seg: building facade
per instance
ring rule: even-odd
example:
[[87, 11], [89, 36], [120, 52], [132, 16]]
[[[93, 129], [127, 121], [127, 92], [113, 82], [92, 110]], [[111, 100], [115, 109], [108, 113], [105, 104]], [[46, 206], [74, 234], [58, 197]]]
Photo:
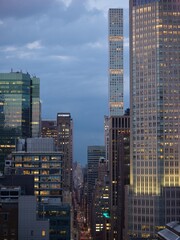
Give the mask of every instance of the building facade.
[[180, 46], [180, 33], [179, 29], [180, 21], [180, 5], [178, 0], [173, 1], [157, 0], [130, 0], [130, 82], [131, 98], [130, 102], [131, 116], [131, 178], [130, 182], [131, 188], [131, 214], [129, 219], [130, 227], [130, 235], [134, 238], [146, 238], [150, 239], [156, 236], [156, 232], [166, 223], [164, 191], [166, 187], [180, 187], [180, 181], [179, 175], [180, 161], [180, 103], [179, 99], [180, 93], [180, 70], [179, 66], [180, 62], [179, 56]]
[[93, 194], [92, 211], [93, 218], [92, 225], [92, 235], [93, 239], [100, 240], [108, 240], [110, 236], [110, 225], [109, 208], [110, 195], [109, 186], [109, 166], [108, 161], [103, 158], [100, 158], [98, 166], [98, 177], [95, 183], [95, 186]]
[[[20, 151], [12, 152], [12, 168], [16, 174], [23, 175], [34, 175], [34, 193], [37, 197], [38, 201], [43, 202], [50, 198], [55, 198], [63, 201], [63, 177], [62, 179], [63, 172], [62, 167], [63, 159], [63, 155], [61, 152], [51, 151], [54, 142], [49, 138], [34, 138], [26, 140], [26, 147], [22, 152], [21, 148]], [[45, 142], [45, 147], [47, 144], [47, 140], [50, 143], [48, 147], [46, 152], [43, 146]]]
[[56, 203], [58, 202], [53, 202], [53, 198], [49, 203], [43, 203], [39, 204], [38, 209], [38, 214], [40, 218], [41, 219], [48, 220], [49, 222], [49, 239], [52, 240], [57, 240], [61, 239], [66, 240], [70, 240], [71, 238], [71, 209], [69, 205], [62, 204]]
[[87, 163], [88, 161], [87, 168], [87, 203], [88, 215], [87, 217], [88, 221], [92, 227], [92, 215], [93, 217], [92, 210], [92, 204], [93, 194], [95, 183], [98, 177], [98, 166], [100, 158], [105, 158], [105, 146], [88, 146], [87, 153]]
[[37, 214], [37, 206], [36, 197], [31, 195], [25, 195], [24, 189], [19, 186], [0, 186], [0, 239], [4, 239], [11, 240], [9, 239], [18, 240], [28, 239], [33, 240], [49, 240], [49, 220], [42, 219], [38, 219]]
[[55, 146], [57, 146], [57, 124], [55, 120], [42, 120], [41, 123], [41, 137], [46, 138], [53, 138], [55, 142]]
[[109, 42], [109, 95], [109, 108], [110, 116], [112, 116], [123, 115], [124, 111], [123, 94], [123, 9], [109, 9]]
[[1, 164], [0, 168], [3, 169], [4, 162], [5, 158], [11, 151], [15, 149], [15, 143], [18, 138], [34, 137], [39, 135], [40, 117], [40, 99], [39, 86], [40, 82], [39, 78], [31, 77], [28, 73], [16, 72], [11, 72], [9, 73], [0, 73], [0, 133], [0, 158]]
[[57, 150], [61, 152], [63, 152], [64, 157], [63, 162], [63, 187], [69, 191], [70, 190], [71, 192], [72, 188], [72, 172], [73, 152], [73, 121], [70, 113], [58, 113], [57, 116]]
[[50, 228], [49, 219], [38, 218], [37, 209], [38, 209], [37, 205], [36, 196], [20, 196], [18, 202], [18, 231], [19, 233], [18, 240], [30, 239], [31, 240], [49, 240], [50, 238]]
[[125, 192], [124, 187], [129, 184], [130, 178], [130, 115], [120, 116], [110, 117], [109, 122], [109, 152], [110, 186], [110, 202], [111, 224], [111, 239], [119, 239], [117, 240], [123, 239], [123, 231], [125, 227], [125, 214], [124, 210]]

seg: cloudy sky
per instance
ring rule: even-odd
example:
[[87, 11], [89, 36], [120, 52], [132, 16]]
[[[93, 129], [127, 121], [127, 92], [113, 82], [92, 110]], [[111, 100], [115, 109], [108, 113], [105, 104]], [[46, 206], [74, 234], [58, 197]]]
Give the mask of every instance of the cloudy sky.
[[87, 145], [104, 145], [104, 132], [103, 127], [104, 115], [108, 115], [108, 73], [107, 69], [108, 65], [108, 23], [107, 14], [109, 8], [125, 8], [125, 21], [124, 26], [125, 42], [125, 58], [124, 62], [125, 70], [125, 107], [129, 107], [128, 45], [128, 0], [120, 1], [122, 0], [0, 0], [0, 72], [20, 71], [27, 72], [40, 78], [41, 82], [42, 119], [56, 119], [57, 112], [70, 112], [74, 122], [74, 160], [79, 162], [85, 164], [87, 160]]

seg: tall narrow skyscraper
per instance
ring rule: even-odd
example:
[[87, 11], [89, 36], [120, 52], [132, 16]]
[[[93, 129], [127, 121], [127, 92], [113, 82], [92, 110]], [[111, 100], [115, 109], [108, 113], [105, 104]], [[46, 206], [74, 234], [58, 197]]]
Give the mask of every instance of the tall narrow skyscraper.
[[[131, 188], [132, 199], [131, 197], [132, 208], [130, 220], [130, 231], [133, 237], [152, 239], [156, 233], [166, 222], [174, 220], [180, 220], [177, 211], [171, 211], [170, 206], [176, 209], [178, 196], [176, 194], [180, 185], [180, 180], [179, 176], [180, 172], [180, 66], [180, 0], [130, 0], [130, 61], [131, 117]], [[173, 198], [167, 197], [172, 195], [173, 190]]]
[[61, 152], [63, 152], [64, 156], [63, 165], [63, 180], [64, 186], [63, 186], [65, 190], [70, 190], [71, 192], [72, 186], [72, 172], [73, 152], [73, 121], [70, 113], [58, 113], [57, 116], [57, 150]]
[[124, 111], [123, 96], [123, 9], [109, 9], [109, 108], [110, 116], [118, 116], [123, 115]]

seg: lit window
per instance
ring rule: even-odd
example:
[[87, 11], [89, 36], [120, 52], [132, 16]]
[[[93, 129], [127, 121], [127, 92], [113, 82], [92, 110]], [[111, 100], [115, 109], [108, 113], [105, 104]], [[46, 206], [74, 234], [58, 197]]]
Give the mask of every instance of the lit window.
[[41, 233], [42, 237], [46, 236], [46, 234], [45, 230], [42, 230], [42, 235]]

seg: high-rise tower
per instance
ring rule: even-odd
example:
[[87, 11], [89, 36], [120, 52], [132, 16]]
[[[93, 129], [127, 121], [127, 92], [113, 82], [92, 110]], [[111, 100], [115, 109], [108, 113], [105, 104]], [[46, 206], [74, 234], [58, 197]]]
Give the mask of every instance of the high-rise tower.
[[174, 205], [175, 210], [177, 201], [172, 200], [170, 197], [167, 203], [167, 197], [171, 195], [172, 188], [175, 196], [180, 184], [180, 96], [180, 31], [179, 27], [180, 23], [180, 0], [130, 0], [130, 77], [131, 103], [130, 107], [131, 113], [131, 178], [130, 182], [132, 191], [132, 215], [130, 219], [131, 231], [132, 235], [138, 238], [143, 237], [151, 239], [159, 228], [167, 222], [173, 220], [180, 220], [175, 212], [168, 211], [168, 206]]
[[15, 143], [18, 138], [36, 137], [39, 135], [40, 117], [40, 95], [39, 86], [40, 82], [39, 78], [32, 77], [27, 73], [25, 74], [21, 72], [12, 72], [8, 73], [0, 73], [0, 157], [2, 165], [1, 168], [2, 170], [4, 159], [11, 151], [15, 149]]
[[123, 115], [124, 111], [123, 96], [123, 9], [109, 9], [109, 108], [110, 116], [116, 116]]
[[57, 116], [57, 150], [63, 152], [64, 156], [63, 167], [63, 177], [64, 189], [69, 190], [73, 189], [72, 188], [72, 172], [73, 152], [73, 121], [70, 113], [58, 113]]

